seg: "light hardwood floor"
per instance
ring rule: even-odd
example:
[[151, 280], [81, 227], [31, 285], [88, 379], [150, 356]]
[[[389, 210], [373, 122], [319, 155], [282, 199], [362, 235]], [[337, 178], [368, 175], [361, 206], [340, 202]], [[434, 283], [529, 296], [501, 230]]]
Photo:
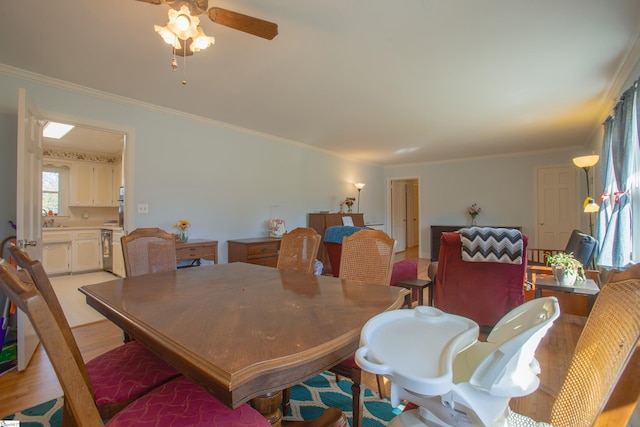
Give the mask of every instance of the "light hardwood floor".
[[[537, 351], [536, 356], [540, 363], [542, 371], [540, 376], [541, 384], [538, 391], [527, 397], [511, 400], [512, 406], [518, 412], [541, 421], [547, 421], [553, 397], [557, 392], [562, 382], [576, 342], [587, 318], [580, 316], [562, 315], [542, 341]], [[0, 418], [45, 401], [63, 395], [56, 377], [44, 350], [39, 346], [27, 369], [23, 372], [11, 371], [0, 376]], [[85, 360], [89, 360], [99, 354], [122, 344], [122, 332], [107, 320], [73, 328], [74, 334]], [[426, 279], [429, 260], [419, 259], [419, 277]], [[396, 254], [396, 259], [417, 258], [417, 248]], [[365, 378], [366, 385], [373, 390], [377, 389], [374, 376], [368, 374]]]

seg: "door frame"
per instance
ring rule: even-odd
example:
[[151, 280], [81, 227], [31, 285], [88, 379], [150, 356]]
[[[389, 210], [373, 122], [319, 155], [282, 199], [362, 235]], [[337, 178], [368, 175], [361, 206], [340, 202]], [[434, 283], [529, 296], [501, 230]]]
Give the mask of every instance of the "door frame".
[[418, 206], [418, 222], [417, 226], [418, 232], [418, 256], [422, 258], [422, 236], [420, 224], [421, 222], [421, 203], [420, 190], [422, 185], [420, 176], [409, 176], [405, 177], [399, 177], [387, 178], [386, 191], [386, 203], [387, 219], [386, 223], [388, 224], [387, 229], [389, 235], [393, 238], [393, 221], [392, 198], [391, 189], [393, 181], [417, 181], [418, 185], [418, 198], [416, 202]]

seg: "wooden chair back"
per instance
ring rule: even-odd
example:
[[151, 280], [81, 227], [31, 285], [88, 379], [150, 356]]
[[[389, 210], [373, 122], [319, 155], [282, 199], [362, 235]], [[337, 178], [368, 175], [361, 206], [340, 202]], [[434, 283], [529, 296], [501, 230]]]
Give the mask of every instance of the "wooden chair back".
[[80, 369], [88, 384], [90, 384], [90, 380], [84, 365], [83, 359], [61, 305], [47, 274], [43, 266], [39, 261], [35, 261], [30, 258], [28, 254], [15, 246], [11, 246], [9, 249], [12, 257], [17, 265], [28, 273], [32, 281], [44, 299], [57, 323], [76, 362], [80, 365]]
[[176, 270], [175, 236], [158, 228], [139, 228], [126, 235], [121, 238], [126, 275], [130, 277], [160, 272]]
[[[553, 405], [549, 422], [556, 427], [573, 427], [592, 426], [605, 407], [623, 372], [635, 382], [640, 376], [637, 358], [632, 370], [625, 369], [639, 343], [640, 333], [640, 264], [636, 264], [623, 272], [611, 273], [599, 294], [579, 339], [564, 382]], [[638, 398], [638, 387], [635, 386], [635, 396], [629, 397], [635, 402]], [[620, 424], [614, 423], [609, 425], [626, 425], [626, 421]]]
[[391, 277], [393, 260], [395, 252], [396, 241], [381, 230], [371, 230], [365, 229], [343, 238], [339, 278], [344, 279], [382, 285], [388, 285]]
[[[94, 401], [90, 384], [83, 364], [77, 363], [75, 356], [68, 344], [68, 335], [72, 331], [67, 327], [63, 331], [42, 295], [38, 290], [28, 274], [24, 271], [16, 271], [10, 264], [0, 260], [0, 288], [13, 302], [20, 309], [28, 316], [43, 346], [60, 382], [65, 398], [76, 425], [80, 427], [89, 426], [93, 427], [104, 426]], [[33, 262], [39, 264], [38, 260]]]
[[277, 263], [277, 268], [283, 270], [291, 270], [305, 272], [311, 274], [314, 272], [314, 266], [321, 240], [321, 236], [312, 228], [303, 228], [299, 227], [283, 235], [282, 238]]

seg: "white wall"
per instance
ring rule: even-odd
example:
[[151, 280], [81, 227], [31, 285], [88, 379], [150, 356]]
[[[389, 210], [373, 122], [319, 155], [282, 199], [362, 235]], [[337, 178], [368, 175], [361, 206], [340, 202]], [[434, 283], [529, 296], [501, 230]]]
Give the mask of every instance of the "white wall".
[[[468, 225], [470, 221], [467, 210], [475, 202], [483, 209], [477, 220], [479, 226], [521, 226], [523, 232], [531, 238], [530, 246], [535, 247], [535, 180], [536, 168], [543, 166], [573, 165], [571, 159], [582, 152], [580, 148], [573, 149], [513, 156], [473, 159], [385, 168], [385, 180], [403, 178], [409, 176], [418, 177], [420, 181], [420, 243], [421, 257], [431, 258], [430, 247], [430, 225]], [[581, 229], [588, 231], [588, 218], [582, 214], [583, 222]], [[581, 169], [575, 168], [579, 178], [583, 177]]]
[[[67, 83], [50, 81], [31, 74], [0, 69], [0, 112], [6, 112], [11, 121], [15, 121], [18, 88], [24, 87], [46, 118], [79, 122], [95, 126], [100, 125], [127, 133], [128, 156], [125, 160], [130, 179], [126, 183], [128, 228], [157, 226], [169, 231], [178, 219], [188, 219], [192, 224], [191, 237], [218, 239], [220, 262], [227, 261], [227, 239], [267, 236], [266, 221], [271, 217], [286, 219], [287, 229], [307, 225], [307, 213], [322, 210], [337, 211], [339, 202], [348, 196], [357, 197], [353, 182], [365, 182], [360, 208], [367, 222], [382, 222], [384, 218], [384, 181], [382, 168], [348, 160], [292, 142], [283, 141], [263, 135], [81, 88]], [[15, 175], [15, 134], [0, 125], [2, 153], [1, 165], [13, 165]], [[149, 215], [137, 214], [135, 208], [141, 202], [149, 205]], [[3, 195], [3, 200], [15, 206], [15, 190], [11, 201], [11, 194]], [[2, 184], [15, 188], [15, 180]]]

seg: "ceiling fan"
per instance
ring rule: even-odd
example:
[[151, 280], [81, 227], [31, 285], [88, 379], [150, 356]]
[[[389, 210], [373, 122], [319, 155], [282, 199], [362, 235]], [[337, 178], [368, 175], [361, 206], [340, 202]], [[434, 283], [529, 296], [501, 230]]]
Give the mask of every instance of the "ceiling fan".
[[232, 11], [217, 7], [208, 8], [208, 0], [137, 0], [155, 5], [166, 4], [175, 9], [179, 9], [183, 5], [187, 5], [194, 16], [207, 13], [212, 22], [266, 39], [271, 40], [278, 34], [278, 28], [277, 24]]

